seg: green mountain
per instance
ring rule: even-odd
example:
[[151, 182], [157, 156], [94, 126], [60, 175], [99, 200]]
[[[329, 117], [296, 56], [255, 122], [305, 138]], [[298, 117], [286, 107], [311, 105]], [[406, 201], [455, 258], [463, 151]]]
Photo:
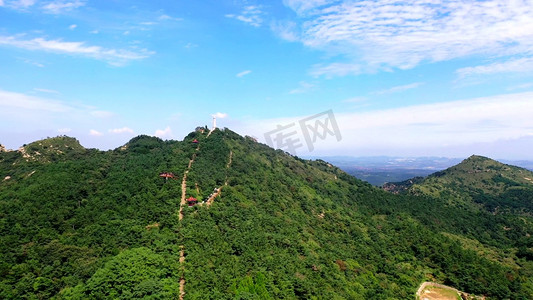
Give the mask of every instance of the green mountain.
[[523, 214], [531, 216], [533, 212], [533, 172], [526, 169], [501, 163], [485, 157], [473, 155], [457, 165], [430, 175], [424, 178], [418, 177], [398, 183], [387, 183], [383, 189], [398, 193], [406, 192], [416, 195], [425, 195], [437, 198], [448, 199], [450, 204], [466, 206], [470, 209], [483, 209], [496, 214], [501, 213]]
[[0, 152], [0, 298], [5, 299], [127, 299], [136, 298], [159, 299], [362, 299], [413, 299], [421, 282], [437, 281], [467, 292], [496, 298], [530, 299], [533, 294], [533, 258], [530, 254], [533, 229], [530, 216], [467, 210], [442, 198], [412, 195], [394, 195], [356, 179], [324, 161], [303, 160], [236, 134], [228, 129], [209, 132], [200, 128], [180, 141], [163, 141], [155, 137], [140, 136], [112, 151], [85, 150], [73, 139], [64, 137], [44, 140], [26, 146], [21, 151]]

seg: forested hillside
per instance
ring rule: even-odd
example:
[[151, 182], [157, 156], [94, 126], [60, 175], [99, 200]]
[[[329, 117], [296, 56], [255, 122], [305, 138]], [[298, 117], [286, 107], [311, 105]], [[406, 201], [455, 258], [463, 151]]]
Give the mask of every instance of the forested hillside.
[[[183, 141], [163, 141], [155, 137], [140, 136], [114, 151], [85, 150], [74, 138], [61, 137], [35, 142], [18, 151], [0, 152], [0, 299], [73, 299], [130, 298], [175, 299], [180, 296], [180, 285], [188, 299], [413, 299], [420, 283], [427, 280], [441, 282], [470, 293], [486, 295], [495, 299], [531, 299], [533, 292], [532, 219], [525, 210], [519, 219], [510, 214], [497, 214], [473, 212], [442, 198], [391, 194], [356, 179], [323, 161], [306, 161], [242, 137], [227, 129], [216, 130], [209, 135], [207, 130], [191, 132]], [[189, 207], [182, 203], [183, 196], [196, 198], [199, 204]], [[163, 178], [158, 175], [163, 172], [172, 173], [175, 177]]]

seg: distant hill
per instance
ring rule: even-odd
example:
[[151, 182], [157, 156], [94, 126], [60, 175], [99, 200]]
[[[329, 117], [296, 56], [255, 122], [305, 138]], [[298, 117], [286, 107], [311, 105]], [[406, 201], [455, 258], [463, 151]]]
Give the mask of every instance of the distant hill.
[[[240, 136], [228, 129], [193, 131], [181, 141], [165, 141], [151, 136], [139, 136], [113, 151], [85, 150], [74, 138], [60, 137], [32, 143], [17, 151], [0, 152], [0, 299], [7, 299], [145, 299], [413, 299], [420, 284], [426, 281], [436, 281], [469, 293], [500, 299], [529, 299], [533, 292], [532, 218], [524, 211], [521, 215], [493, 213], [453, 204], [442, 192], [425, 195], [410, 192], [394, 195], [355, 178], [323, 160], [304, 160]], [[470, 184], [495, 188], [499, 194], [483, 194], [491, 197], [513, 189], [500, 187], [499, 183], [479, 183], [474, 180]], [[501, 176], [524, 187], [527, 183], [508, 175]]]
[[530, 195], [533, 190], [533, 172], [526, 169], [501, 163], [486, 157], [473, 155], [457, 165], [430, 175], [424, 178], [418, 177], [402, 182], [385, 184], [383, 188], [394, 193], [408, 193], [418, 195], [426, 195], [434, 197], [447, 199], [452, 203], [469, 203], [473, 202], [481, 205], [486, 209], [492, 212], [511, 210], [516, 213], [533, 213], [533, 199]]
[[[365, 157], [332, 156], [326, 157], [308, 157], [311, 159], [321, 159], [329, 162], [355, 177], [376, 186], [382, 186], [386, 183], [394, 183], [408, 180], [414, 177], [424, 177], [436, 172], [440, 171], [460, 163], [463, 159], [440, 157], [391, 157], [387, 156]], [[533, 171], [533, 162], [524, 160], [515, 161], [501, 160], [505, 163], [522, 167]]]

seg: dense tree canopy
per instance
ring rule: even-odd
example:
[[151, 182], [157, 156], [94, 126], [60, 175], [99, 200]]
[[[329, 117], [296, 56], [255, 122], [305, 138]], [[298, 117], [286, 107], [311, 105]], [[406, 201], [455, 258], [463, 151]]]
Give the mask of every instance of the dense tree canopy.
[[[419, 284], [427, 280], [435, 280], [475, 294], [482, 294], [497, 298], [529, 299], [533, 295], [532, 224], [529, 214], [531, 193], [509, 191], [506, 198], [475, 199], [488, 204], [497, 201], [508, 204], [509, 214], [496, 214], [451, 204], [446, 198], [390, 194], [352, 177], [323, 161], [305, 161], [238, 135], [228, 129], [209, 132], [194, 131], [179, 142], [144, 136], [136, 137], [123, 147], [105, 152], [83, 148], [73, 139], [57, 138], [32, 143], [26, 152], [0, 152], [0, 176], [9, 178], [0, 182], [0, 299], [83, 299], [120, 298], [175, 299], [179, 293], [179, 279], [186, 278], [185, 299], [407, 299], [413, 297]], [[182, 178], [187, 169], [186, 195], [198, 198], [201, 202], [220, 189], [220, 194], [209, 207], [205, 204], [184, 208], [182, 222], [178, 220]], [[167, 179], [157, 176], [162, 172], [173, 172], [177, 179]], [[181, 245], [185, 250], [185, 263], [179, 263]]]

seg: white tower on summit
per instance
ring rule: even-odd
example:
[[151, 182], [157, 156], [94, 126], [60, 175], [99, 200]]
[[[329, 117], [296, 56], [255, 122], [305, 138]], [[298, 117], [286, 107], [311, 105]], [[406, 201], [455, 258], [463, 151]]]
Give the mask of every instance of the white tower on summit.
[[216, 116], [213, 115], [213, 122], [212, 129], [213, 131], [216, 127]]

